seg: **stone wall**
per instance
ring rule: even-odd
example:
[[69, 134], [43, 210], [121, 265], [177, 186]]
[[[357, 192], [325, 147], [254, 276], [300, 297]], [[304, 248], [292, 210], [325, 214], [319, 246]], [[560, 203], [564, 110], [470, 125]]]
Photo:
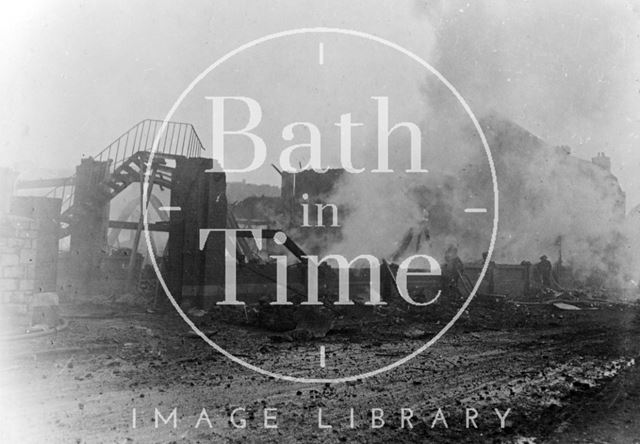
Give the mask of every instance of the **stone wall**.
[[11, 210], [12, 215], [29, 218], [34, 221], [37, 232], [37, 249], [35, 257], [35, 280], [34, 284], [35, 292], [57, 292], [57, 280], [59, 233], [60, 228], [59, 223], [61, 200], [54, 198], [30, 196], [17, 196], [12, 199]]
[[0, 216], [0, 302], [5, 308], [10, 306], [16, 308], [21, 312], [25, 312], [33, 296], [35, 277], [36, 241], [37, 231], [36, 222], [32, 219], [24, 217], [9, 215]]

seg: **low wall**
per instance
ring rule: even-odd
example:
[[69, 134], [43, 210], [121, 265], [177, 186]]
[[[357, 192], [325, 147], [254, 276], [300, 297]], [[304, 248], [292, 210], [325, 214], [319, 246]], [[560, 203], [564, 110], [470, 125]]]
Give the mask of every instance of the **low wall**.
[[[532, 275], [533, 265], [526, 263], [516, 265], [512, 264], [499, 264], [491, 262], [479, 288], [479, 293], [492, 294], [500, 294], [515, 297], [522, 297], [526, 295], [532, 287]], [[465, 264], [465, 274], [474, 284], [479, 276], [482, 268], [482, 264]]]

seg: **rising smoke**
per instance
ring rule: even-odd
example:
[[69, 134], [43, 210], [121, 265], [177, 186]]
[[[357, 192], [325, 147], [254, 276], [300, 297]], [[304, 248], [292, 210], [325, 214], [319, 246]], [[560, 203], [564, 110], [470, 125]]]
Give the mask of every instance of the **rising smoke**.
[[[500, 224], [493, 260], [505, 263], [535, 262], [542, 253], [571, 266], [582, 280], [597, 274], [605, 276], [608, 285], [622, 285], [640, 276], [640, 235], [636, 226], [625, 219], [625, 196], [614, 177], [604, 168], [568, 154], [571, 148], [553, 146], [566, 143], [578, 148], [602, 142], [602, 149], [629, 144], [627, 123], [635, 108], [627, 90], [637, 72], [638, 57], [630, 57], [625, 39], [637, 35], [638, 11], [622, 4], [570, 2], [418, 2], [417, 9], [425, 18], [428, 32], [438, 37], [430, 62], [459, 90], [479, 118], [493, 152], [500, 191]], [[422, 93], [425, 108], [423, 158], [428, 158], [429, 175], [393, 174], [346, 174], [330, 200], [348, 208], [348, 217], [343, 220], [342, 241], [327, 249], [344, 254], [367, 253], [389, 258], [407, 230], [418, 225], [428, 213], [431, 241], [420, 250], [441, 259], [448, 244], [457, 244], [463, 260], [478, 260], [488, 247], [490, 228], [489, 218], [469, 219], [462, 209], [482, 203], [491, 210], [492, 194], [488, 163], [473, 127], [449, 92], [432, 78], [426, 78]], [[401, 165], [406, 154], [407, 140], [395, 140], [396, 165]], [[363, 151], [358, 162], [371, 165], [371, 155]]]

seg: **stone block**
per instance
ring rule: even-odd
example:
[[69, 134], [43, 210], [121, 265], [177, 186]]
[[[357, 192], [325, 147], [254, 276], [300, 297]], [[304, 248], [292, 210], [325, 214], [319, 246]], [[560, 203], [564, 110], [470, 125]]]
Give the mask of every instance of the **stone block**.
[[34, 287], [34, 281], [29, 279], [21, 279], [19, 283], [19, 290], [24, 291], [33, 291]]
[[19, 254], [19, 248], [15, 247], [11, 247], [7, 245], [5, 246], [0, 246], [0, 254]]
[[35, 249], [25, 248], [20, 251], [20, 258], [19, 262], [22, 264], [35, 263], [36, 253]]
[[18, 254], [11, 252], [13, 253], [0, 253], [0, 267], [2, 267], [10, 265], [18, 265], [20, 261], [20, 257]]
[[13, 265], [9, 266], [2, 267], [2, 278], [21, 278], [25, 277], [26, 273], [24, 267], [21, 265]]
[[28, 308], [27, 304], [21, 303], [7, 303], [4, 308], [5, 308], [7, 313], [9, 313], [17, 315], [24, 315], [28, 314]]
[[11, 239], [9, 238], [15, 237], [17, 231], [14, 226], [9, 223], [6, 223], [6, 221], [0, 219], [0, 237], [1, 237], [5, 239]]
[[11, 298], [10, 303], [23, 304], [27, 304], [28, 302], [28, 295], [26, 292], [20, 291], [15, 291], [11, 293]]
[[17, 290], [19, 285], [19, 281], [16, 279], [1, 278], [0, 281], [0, 292], [13, 291]]
[[24, 239], [13, 237], [8, 239], [8, 245], [9, 247], [18, 248], [23, 248], [24, 244]]
[[35, 278], [35, 263], [25, 264], [25, 273], [24, 278], [30, 280], [34, 280]]
[[59, 298], [56, 292], [44, 292], [42, 293], [35, 293], [32, 298], [31, 305], [35, 307], [36, 306], [46, 306], [59, 305]]
[[58, 306], [51, 305], [45, 306], [35, 306], [31, 305], [31, 325], [40, 325], [44, 324], [52, 328], [57, 326], [60, 322], [60, 318]]

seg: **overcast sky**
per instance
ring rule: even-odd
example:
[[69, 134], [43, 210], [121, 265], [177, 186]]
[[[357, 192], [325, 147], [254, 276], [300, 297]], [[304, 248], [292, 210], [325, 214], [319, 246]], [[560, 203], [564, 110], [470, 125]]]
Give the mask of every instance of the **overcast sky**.
[[[81, 156], [95, 154], [125, 130], [144, 118], [162, 119], [184, 88], [218, 57], [244, 43], [270, 33], [300, 27], [342, 27], [371, 33], [396, 42], [426, 59], [450, 79], [478, 114], [491, 111], [513, 120], [552, 144], [570, 144], [576, 156], [588, 158], [603, 150], [612, 157], [615, 172], [628, 195], [629, 207], [640, 203], [640, 13], [639, 3], [624, 1], [497, 1], [483, 2], [391, 1], [130, 1], [13, 1], [0, 5], [0, 56], [4, 67], [0, 72], [0, 147], [3, 165], [26, 171], [73, 168]], [[400, 98], [419, 96], [424, 73], [408, 68], [388, 54], [353, 42], [327, 41], [327, 63], [344, 71], [351, 59], [357, 59], [350, 77], [362, 79], [362, 91], [344, 87], [344, 79], [336, 75], [322, 78], [322, 93], [305, 86], [318, 81], [317, 65], [308, 62], [316, 43], [299, 39], [287, 45], [274, 44], [238, 60], [209, 80], [217, 92], [252, 91], [272, 107], [288, 109], [282, 121], [291, 121], [294, 111], [304, 116], [314, 109], [308, 104], [315, 94], [336, 95], [336, 102], [328, 101], [320, 122], [340, 115], [353, 98], [354, 110], [366, 122], [371, 112], [362, 94], [375, 79], [378, 90]], [[207, 115], [203, 106], [185, 106], [177, 116], [194, 123], [207, 145]], [[405, 100], [406, 106], [393, 109], [396, 117], [421, 114], [416, 101]], [[277, 183], [272, 170], [254, 180]], [[362, 149], [367, 149], [366, 139], [353, 142]], [[280, 129], [269, 129], [273, 139]]]

